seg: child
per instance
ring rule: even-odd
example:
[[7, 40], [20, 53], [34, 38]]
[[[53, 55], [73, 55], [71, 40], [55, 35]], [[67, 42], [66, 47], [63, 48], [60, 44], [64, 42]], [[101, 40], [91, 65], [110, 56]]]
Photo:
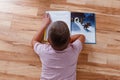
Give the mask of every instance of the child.
[[81, 52], [83, 44], [85, 40], [85, 39], [84, 35], [79, 35], [81, 34], [75, 35], [74, 35], [70, 37], [70, 33], [68, 27], [65, 23], [61, 21], [57, 21], [51, 24], [48, 33], [48, 44], [41, 43], [42, 39], [43, 39], [44, 31], [48, 26], [51, 22], [51, 20], [49, 14], [45, 14], [45, 17], [43, 19], [42, 24], [37, 34], [33, 37], [32, 42], [31, 42], [34, 49], [34, 50], [40, 58], [42, 65], [41, 79], [39, 80], [76, 80], [76, 70], [77, 60], [80, 52]]

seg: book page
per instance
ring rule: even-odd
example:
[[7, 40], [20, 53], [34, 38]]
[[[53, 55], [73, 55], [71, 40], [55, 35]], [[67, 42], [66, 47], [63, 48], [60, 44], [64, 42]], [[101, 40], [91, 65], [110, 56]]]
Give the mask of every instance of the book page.
[[[51, 20], [52, 22], [59, 21], [63, 21], [68, 25], [69, 31], [70, 29], [71, 24], [70, 26], [71, 23], [70, 16], [71, 15], [69, 11], [47, 11], [45, 12], [50, 14]], [[48, 35], [49, 25], [48, 28], [44, 36], [44, 40], [46, 41], [48, 37]]]
[[72, 12], [71, 15], [71, 33], [72, 35], [77, 34], [84, 34], [86, 38], [85, 44], [86, 43], [92, 43], [92, 44], [96, 43], [96, 25], [95, 18], [95, 14], [91, 13], [84, 13], [76, 12]]

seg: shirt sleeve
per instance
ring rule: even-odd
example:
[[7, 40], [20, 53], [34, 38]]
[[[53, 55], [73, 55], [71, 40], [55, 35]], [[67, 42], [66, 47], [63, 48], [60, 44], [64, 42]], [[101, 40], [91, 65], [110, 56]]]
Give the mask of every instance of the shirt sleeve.
[[74, 48], [74, 50], [77, 51], [75, 52], [79, 54], [81, 51], [83, 46], [82, 45], [81, 41], [79, 40], [77, 40], [72, 43], [72, 44]]
[[39, 54], [44, 52], [43, 51], [45, 44], [44, 44], [37, 42], [36, 42], [34, 46], [34, 50], [36, 54], [41, 55]]

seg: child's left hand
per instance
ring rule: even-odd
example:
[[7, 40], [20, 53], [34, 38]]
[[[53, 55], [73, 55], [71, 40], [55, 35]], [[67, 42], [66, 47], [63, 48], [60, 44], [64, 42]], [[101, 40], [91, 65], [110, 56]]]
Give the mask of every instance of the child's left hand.
[[51, 22], [50, 15], [47, 13], [46, 13], [43, 18], [42, 23], [44, 25], [47, 27]]

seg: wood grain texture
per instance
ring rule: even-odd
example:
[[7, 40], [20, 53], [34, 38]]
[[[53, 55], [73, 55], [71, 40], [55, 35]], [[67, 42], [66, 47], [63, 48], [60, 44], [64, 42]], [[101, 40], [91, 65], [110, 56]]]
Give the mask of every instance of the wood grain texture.
[[77, 67], [77, 80], [120, 80], [120, 0], [103, 0], [105, 1], [97, 0], [0, 0], [0, 80], [39, 80], [40, 78], [41, 68], [41, 64], [39, 58], [34, 52], [30, 44], [31, 40], [33, 36], [39, 28], [41, 24], [41, 21], [42, 17], [46, 10], [66, 10], [80, 12], [92, 12], [96, 14], [96, 34], [97, 44], [86, 44], [85, 43], [84, 48], [79, 57]]

